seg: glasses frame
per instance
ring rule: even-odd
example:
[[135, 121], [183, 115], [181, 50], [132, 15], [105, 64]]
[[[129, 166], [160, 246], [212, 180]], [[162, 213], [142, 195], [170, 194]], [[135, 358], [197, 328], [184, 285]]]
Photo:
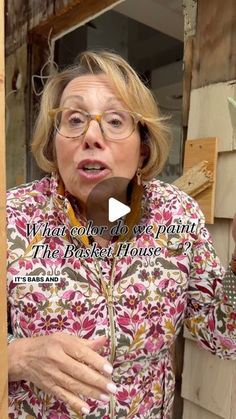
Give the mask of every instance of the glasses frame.
[[[115, 139], [113, 139], [109, 137], [104, 133], [101, 122], [103, 115], [112, 111], [104, 111], [103, 113], [99, 114], [91, 114], [83, 110], [78, 108], [68, 107], [58, 107], [60, 108], [55, 108], [48, 111], [48, 115], [52, 121], [53, 119], [54, 127], [59, 134], [66, 138], [74, 139], [79, 138], [85, 135], [89, 129], [90, 123], [93, 120], [97, 121], [99, 125], [101, 131], [104, 138], [110, 141], [113, 141], [118, 142], [126, 139], [130, 137], [134, 131], [140, 121], [143, 125], [143, 119], [142, 115], [128, 110], [122, 109], [115, 109], [115, 111], [120, 112], [124, 112], [128, 113], [132, 117], [133, 123], [133, 127], [131, 133], [127, 136], [123, 138]], [[81, 111], [82, 111], [82, 113], [86, 115], [87, 119], [87, 125], [83, 133], [74, 137], [68, 136], [66, 136], [60, 132], [58, 127], [57, 126], [56, 121], [56, 117], [58, 113], [64, 111], [64, 110]]]

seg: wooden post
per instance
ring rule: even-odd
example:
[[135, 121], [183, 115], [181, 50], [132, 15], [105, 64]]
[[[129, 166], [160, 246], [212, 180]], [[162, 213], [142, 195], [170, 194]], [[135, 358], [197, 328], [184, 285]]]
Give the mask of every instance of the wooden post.
[[0, 240], [0, 346], [1, 350], [0, 363], [0, 418], [8, 418], [7, 409], [8, 378], [7, 369], [7, 338], [6, 316], [7, 312], [6, 295], [6, 218], [5, 199], [6, 193], [5, 170], [5, 99], [4, 52], [4, 3], [3, 0], [0, 3], [0, 233], [1, 231]]
[[[190, 77], [192, 76], [188, 125], [188, 139], [214, 137], [218, 137], [218, 152], [216, 184], [216, 194], [214, 216], [214, 224], [208, 227], [212, 236], [214, 245], [220, 258], [226, 267], [230, 259], [233, 248], [233, 241], [231, 237], [231, 225], [236, 206], [235, 194], [236, 186], [235, 176], [236, 158], [236, 151], [234, 133], [234, 121], [231, 120], [227, 97], [235, 98], [236, 58], [236, 15], [235, 0], [198, 0], [196, 31], [193, 39], [192, 68]], [[189, 332], [185, 331], [184, 365], [182, 379], [182, 396], [184, 400], [183, 419], [195, 419], [199, 418], [210, 419], [236, 419], [236, 370], [235, 361], [224, 361], [200, 349]], [[194, 0], [188, 0], [189, 8], [194, 4]], [[195, 155], [199, 153], [195, 151]]]

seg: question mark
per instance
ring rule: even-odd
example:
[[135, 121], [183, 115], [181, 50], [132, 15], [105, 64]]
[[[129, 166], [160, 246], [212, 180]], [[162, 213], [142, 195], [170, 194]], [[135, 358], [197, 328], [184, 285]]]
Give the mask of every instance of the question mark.
[[190, 247], [191, 249], [191, 242], [190, 241], [186, 241], [184, 244], [184, 250], [183, 254], [186, 255], [187, 255], [187, 252]]

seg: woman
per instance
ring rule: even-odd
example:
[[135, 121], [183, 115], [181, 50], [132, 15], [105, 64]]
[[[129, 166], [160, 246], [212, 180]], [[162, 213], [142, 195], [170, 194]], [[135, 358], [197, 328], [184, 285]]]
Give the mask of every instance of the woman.
[[[9, 371], [10, 389], [9, 418], [145, 418], [170, 419], [174, 392], [174, 381], [170, 351], [184, 321], [202, 347], [223, 358], [236, 359], [236, 344], [234, 321], [236, 314], [223, 291], [224, 271], [216, 255], [204, 223], [204, 218], [195, 201], [173, 186], [154, 180], [162, 168], [168, 154], [168, 132], [160, 116], [154, 99], [132, 68], [120, 56], [107, 52], [84, 52], [76, 66], [51, 77], [44, 91], [33, 143], [33, 152], [40, 168], [51, 174], [38, 181], [11, 190], [8, 197], [8, 235], [9, 239], [8, 282], [10, 320], [14, 339], [9, 337]], [[131, 204], [131, 213], [124, 219], [129, 228], [127, 236], [89, 236], [71, 233], [88, 223], [87, 201], [96, 186], [115, 178], [126, 178], [123, 189], [124, 203]], [[77, 257], [75, 253], [65, 255], [65, 249], [89, 250], [95, 242], [97, 249], [110, 247], [111, 254]], [[127, 242], [135, 249], [152, 249], [150, 256], [117, 254], [118, 246]], [[136, 224], [151, 228], [142, 232], [135, 229]], [[236, 240], [236, 222], [234, 222], [234, 240]], [[98, 206], [104, 207], [104, 196]], [[235, 261], [231, 267], [236, 271]]]

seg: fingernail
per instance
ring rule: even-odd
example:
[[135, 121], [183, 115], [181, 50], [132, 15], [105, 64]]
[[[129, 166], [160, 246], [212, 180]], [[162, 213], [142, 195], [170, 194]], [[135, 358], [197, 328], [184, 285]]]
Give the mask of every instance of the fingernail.
[[113, 370], [113, 367], [109, 364], [105, 364], [103, 367], [103, 369], [106, 373], [111, 374], [112, 374]]
[[115, 384], [113, 383], [108, 383], [107, 386], [108, 391], [109, 391], [114, 394], [116, 394], [117, 390], [118, 390]]
[[90, 412], [90, 410], [88, 408], [84, 407], [81, 408], [82, 413], [87, 414], [91, 413]]
[[107, 402], [111, 401], [110, 400], [110, 397], [109, 396], [105, 394], [101, 394], [100, 397], [101, 400]]

